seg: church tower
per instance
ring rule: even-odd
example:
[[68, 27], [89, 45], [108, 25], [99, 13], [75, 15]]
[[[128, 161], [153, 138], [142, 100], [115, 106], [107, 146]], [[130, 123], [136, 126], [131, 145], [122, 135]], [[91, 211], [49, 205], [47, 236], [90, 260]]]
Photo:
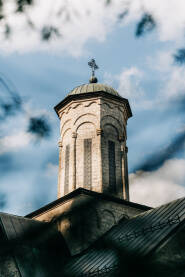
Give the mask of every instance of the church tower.
[[127, 136], [126, 127], [128, 118], [132, 116], [132, 114], [128, 100], [120, 96], [116, 90], [109, 86], [97, 83], [97, 79], [94, 75], [94, 70], [98, 68], [94, 60], [89, 63], [92, 69], [92, 76], [89, 84], [84, 84], [77, 87], [70, 91], [66, 97], [59, 104], [55, 106], [55, 110], [60, 120], [59, 160], [58, 193], [59, 198], [80, 187], [98, 192], [106, 193], [129, 201], [128, 167], [127, 166], [127, 149], [126, 142]]

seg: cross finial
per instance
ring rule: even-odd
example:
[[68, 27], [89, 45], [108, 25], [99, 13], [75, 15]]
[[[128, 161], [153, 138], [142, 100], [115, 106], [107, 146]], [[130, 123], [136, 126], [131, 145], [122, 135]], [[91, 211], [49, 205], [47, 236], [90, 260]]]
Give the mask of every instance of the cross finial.
[[89, 83], [96, 83], [98, 81], [96, 77], [95, 76], [95, 70], [99, 69], [98, 65], [96, 64], [95, 59], [91, 59], [88, 63], [89, 67], [92, 69], [92, 75], [89, 81], [91, 82]]

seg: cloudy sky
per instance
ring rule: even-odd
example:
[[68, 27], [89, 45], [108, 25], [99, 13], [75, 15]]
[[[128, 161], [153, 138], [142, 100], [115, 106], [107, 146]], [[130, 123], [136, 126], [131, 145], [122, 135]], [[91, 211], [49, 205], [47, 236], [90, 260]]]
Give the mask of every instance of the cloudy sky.
[[[139, 0], [116, 0], [112, 1], [98, 0], [68, 0], [53, 1], [35, 0], [33, 6], [27, 7], [24, 13], [15, 13], [16, 8], [13, 0], [7, 0], [3, 8], [5, 16], [0, 22], [0, 105], [10, 103], [15, 95], [22, 101], [22, 106], [4, 116], [3, 112], [8, 109], [1, 110], [0, 117], [0, 203], [1, 211], [22, 215], [30, 212], [55, 199], [57, 194], [57, 181], [59, 122], [53, 108], [74, 87], [88, 82], [90, 71], [86, 63], [94, 56], [99, 66], [97, 74], [99, 82], [109, 84], [119, 91], [122, 96], [129, 99], [133, 114], [132, 118], [128, 122], [128, 157], [130, 177], [130, 187], [131, 201], [153, 206], [161, 204], [185, 195], [185, 146], [184, 142], [185, 132], [185, 65], [175, 62], [174, 56], [178, 49], [183, 49], [185, 44], [185, 0]], [[44, 118], [52, 128], [47, 137], [39, 138], [35, 136], [34, 132], [29, 132], [30, 118]], [[139, 25], [141, 28], [146, 15], [152, 16], [140, 34], [137, 33]], [[48, 29], [51, 33], [48, 40]]]

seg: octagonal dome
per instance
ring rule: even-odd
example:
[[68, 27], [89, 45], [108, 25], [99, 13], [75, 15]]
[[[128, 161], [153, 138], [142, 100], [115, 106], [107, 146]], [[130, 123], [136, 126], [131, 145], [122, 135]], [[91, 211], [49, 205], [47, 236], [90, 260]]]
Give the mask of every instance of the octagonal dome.
[[91, 83], [87, 84], [84, 84], [74, 88], [75, 89], [71, 90], [67, 96], [72, 95], [82, 94], [87, 93], [98, 92], [103, 91], [113, 95], [120, 96], [118, 92], [116, 90], [109, 86], [104, 84], [96, 83]]

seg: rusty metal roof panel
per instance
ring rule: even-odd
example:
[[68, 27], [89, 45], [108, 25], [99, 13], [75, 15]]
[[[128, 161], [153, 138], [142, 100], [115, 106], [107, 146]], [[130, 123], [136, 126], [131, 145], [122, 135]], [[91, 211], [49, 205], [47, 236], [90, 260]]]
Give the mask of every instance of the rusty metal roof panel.
[[128, 220], [121, 221], [109, 231], [89, 249], [85, 253], [80, 256], [72, 258], [70, 262], [65, 267], [64, 272], [65, 276], [100, 276], [101, 272], [105, 272], [112, 268], [116, 268], [116, 266], [119, 262], [119, 255], [134, 255], [140, 257], [145, 256], [155, 250], [160, 244], [163, 241], [172, 233], [181, 222], [185, 220], [185, 198], [182, 198], [148, 211]]

